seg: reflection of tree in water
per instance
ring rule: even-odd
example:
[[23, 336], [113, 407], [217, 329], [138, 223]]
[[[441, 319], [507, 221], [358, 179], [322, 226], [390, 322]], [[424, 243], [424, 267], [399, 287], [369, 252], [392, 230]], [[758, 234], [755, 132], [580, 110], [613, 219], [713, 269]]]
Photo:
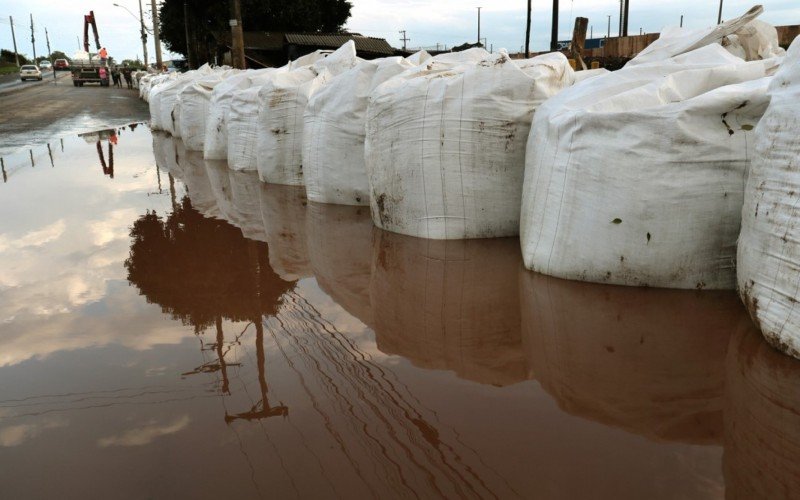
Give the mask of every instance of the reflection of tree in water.
[[268, 250], [266, 244], [245, 239], [240, 230], [224, 221], [206, 218], [194, 209], [188, 197], [184, 197], [173, 212], [165, 219], [153, 212], [148, 212], [135, 221], [130, 233], [133, 239], [129, 257], [125, 262], [129, 281], [136, 286], [149, 302], [160, 305], [163, 312], [193, 326], [198, 333], [213, 325], [218, 317], [236, 321], [253, 320], [262, 315], [273, 315], [281, 302], [281, 296], [293, 287], [293, 283], [281, 280], [268, 265]]
[[250, 419], [285, 414], [289, 410], [282, 406], [271, 408], [266, 397], [267, 388], [264, 366], [262, 316], [276, 314], [284, 294], [292, 289], [295, 284], [280, 279], [269, 266], [267, 244], [245, 239], [240, 230], [224, 221], [206, 218], [193, 208], [188, 197], [184, 198], [165, 219], [154, 212], [148, 212], [135, 221], [130, 232], [132, 241], [129, 258], [125, 262], [129, 280], [149, 302], [160, 305], [164, 313], [193, 327], [198, 335], [214, 324], [217, 338], [207, 349], [215, 352], [217, 359], [202, 365], [183, 375], [220, 372], [222, 379], [221, 392], [230, 393], [225, 356], [230, 349], [230, 344], [226, 348], [222, 326], [223, 318], [233, 321], [248, 321], [256, 324], [256, 343], [259, 378], [262, 400], [246, 412], [231, 416], [226, 415], [226, 422], [238, 418]]

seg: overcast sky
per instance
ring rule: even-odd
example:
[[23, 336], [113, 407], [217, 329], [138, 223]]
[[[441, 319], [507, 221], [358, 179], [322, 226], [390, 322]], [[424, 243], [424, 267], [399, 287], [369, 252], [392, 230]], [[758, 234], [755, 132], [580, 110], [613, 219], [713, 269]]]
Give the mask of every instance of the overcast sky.
[[[481, 34], [495, 49], [503, 47], [511, 51], [518, 51], [524, 42], [526, 0], [475, 0], [468, 2], [461, 0], [351, 0], [354, 6], [347, 28], [369, 36], [386, 38], [394, 47], [402, 46], [399, 31], [406, 29], [410, 47], [460, 44], [477, 40], [477, 5], [483, 5]], [[0, 47], [12, 49], [9, 15], [14, 17], [18, 47], [21, 53], [32, 55], [30, 36], [30, 13], [34, 16], [37, 55], [46, 52], [44, 27], [48, 29], [52, 50], [61, 50], [70, 55], [79, 47], [78, 37], [82, 38], [83, 14], [95, 10], [101, 42], [117, 60], [141, 56], [142, 48], [139, 36], [138, 1], [132, 0], [0, 0]], [[697, 28], [716, 24], [718, 0], [675, 0], [668, 2], [661, 0], [631, 0], [629, 34], [638, 34], [640, 27], [646, 32], [658, 32], [664, 25], [678, 25], [682, 13], [685, 17], [684, 26]], [[570, 39], [575, 16], [588, 17], [595, 37], [606, 35], [608, 19], [611, 14], [611, 35], [616, 36], [619, 19], [619, 0], [561, 0], [559, 31], [561, 39]], [[549, 45], [552, 2], [548, 0], [533, 0], [532, 50], [545, 50]], [[776, 25], [800, 24], [800, 3], [796, 0], [763, 0], [765, 12], [761, 19]], [[743, 13], [753, 5], [753, 1], [725, 0], [722, 18], [729, 18]], [[131, 10], [136, 17], [113, 5], [115, 1]], [[151, 36], [148, 40], [148, 53], [153, 60], [153, 41]], [[150, 9], [145, 6], [147, 23]], [[148, 6], [151, 0], [143, 0]]]

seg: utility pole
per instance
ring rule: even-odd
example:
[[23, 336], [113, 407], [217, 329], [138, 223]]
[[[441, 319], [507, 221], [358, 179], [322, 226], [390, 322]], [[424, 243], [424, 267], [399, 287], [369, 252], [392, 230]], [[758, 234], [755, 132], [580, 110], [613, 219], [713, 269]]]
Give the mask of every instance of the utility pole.
[[480, 16], [482, 7], [477, 7], [478, 13], [478, 20], [477, 43], [480, 44], [481, 42], [481, 35], [480, 31], [481, 25], [481, 21]]
[[623, 29], [624, 13], [624, 0], [620, 0], [619, 23], [618, 36], [622, 36]]
[[33, 49], [33, 63], [36, 64], [36, 54], [35, 41], [34, 28], [34, 24], [32, 14], [30, 16], [31, 24], [30, 29], [31, 27], [31, 41]]
[[[51, 63], [52, 65], [52, 53], [49, 41], [49, 36], [47, 28], [45, 26], [46, 42], [48, 54], [48, 59]], [[55, 69], [51, 66], [53, 74], [54, 80], [54, 84], [56, 81], [56, 74]], [[52, 154], [51, 156], [51, 164], [52, 162]], [[48, 143], [48, 147], [49, 149], [49, 145]]]
[[624, 19], [622, 36], [626, 37], [628, 36], [629, 14], [629, 0], [624, 0]]
[[531, 25], [532, 9], [531, 0], [527, 0], [527, 17], [526, 26], [525, 49], [525, 59], [530, 58], [530, 41]]
[[146, 30], [144, 22], [142, 4], [142, 0], [139, 0], [140, 20], [140, 31], [143, 48], [143, 55], [145, 70], [148, 66], [148, 60], [147, 49], [146, 45], [147, 39]]
[[723, 0], [720, 0], [719, 6], [718, 19], [718, 24], [721, 24], [722, 22], [722, 14], [723, 4]]
[[610, 39], [610, 27], [611, 15], [607, 15], [608, 21], [608, 26], [607, 39]]
[[76, 35], [76, 40], [78, 48], [79, 51], [81, 49], [81, 45], [79, 36]]
[[243, 32], [240, 0], [230, 0], [230, 21], [232, 42], [231, 45], [231, 57], [233, 67], [237, 69], [245, 69], [246, 65], [245, 60], [244, 47]]
[[185, 0], [183, 4], [184, 16], [184, 20], [185, 34], [187, 53], [188, 68], [191, 70], [196, 68], [194, 53], [190, 37], [189, 27], [188, 8], [187, 3]]
[[18, 66], [20, 66], [19, 61], [19, 54], [18, 54], [16, 42], [14, 28], [13, 17], [9, 16], [11, 28], [12, 36], [12, 38], [14, 49], [16, 64]]
[[155, 0], [151, 0], [151, 5], [153, 21], [153, 27], [155, 46], [156, 63], [158, 71], [162, 71], [163, 64], [162, 57], [160, 42], [160, 32], [158, 14], [158, 8]]
[[407, 38], [406, 34], [406, 30], [402, 30], [398, 32], [404, 36], [399, 40], [403, 42], [403, 51], [406, 51], [407, 49], [407, 42], [410, 41], [410, 38]]
[[559, 0], [553, 0], [552, 24], [551, 31], [551, 44], [550, 48], [552, 52], [558, 50], [558, 28], [559, 6]]
[[681, 29], [683, 27], [683, 23], [684, 15], [682, 14], [680, 18], [680, 25]]

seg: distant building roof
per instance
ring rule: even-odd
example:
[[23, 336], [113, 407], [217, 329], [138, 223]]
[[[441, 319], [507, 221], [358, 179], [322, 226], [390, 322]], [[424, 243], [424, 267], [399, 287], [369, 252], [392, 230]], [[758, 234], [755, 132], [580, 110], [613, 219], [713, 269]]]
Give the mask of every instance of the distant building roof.
[[376, 54], [393, 55], [395, 51], [385, 39], [379, 38], [366, 37], [356, 34], [314, 34], [286, 33], [285, 38], [287, 43], [291, 44], [336, 49], [348, 41], [354, 40], [357, 52], [366, 52]]

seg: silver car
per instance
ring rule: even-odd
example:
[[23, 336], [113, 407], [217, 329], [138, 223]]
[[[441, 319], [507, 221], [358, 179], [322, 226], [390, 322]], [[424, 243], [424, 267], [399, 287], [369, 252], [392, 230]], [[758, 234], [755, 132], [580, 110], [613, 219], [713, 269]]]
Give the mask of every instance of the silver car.
[[28, 80], [29, 79], [42, 80], [42, 73], [38, 67], [34, 65], [23, 65], [20, 69], [20, 77], [22, 81]]

